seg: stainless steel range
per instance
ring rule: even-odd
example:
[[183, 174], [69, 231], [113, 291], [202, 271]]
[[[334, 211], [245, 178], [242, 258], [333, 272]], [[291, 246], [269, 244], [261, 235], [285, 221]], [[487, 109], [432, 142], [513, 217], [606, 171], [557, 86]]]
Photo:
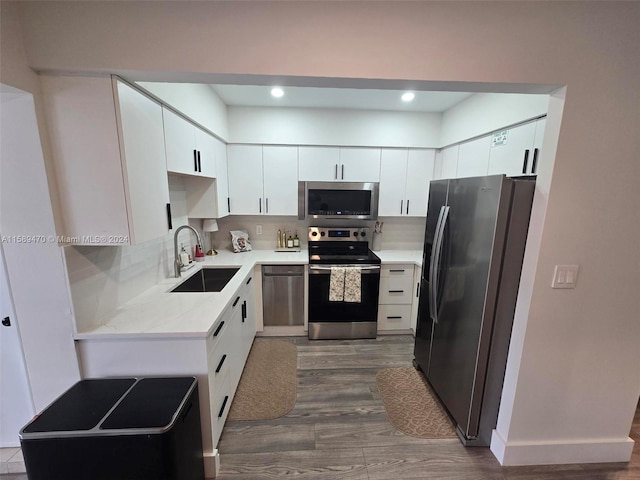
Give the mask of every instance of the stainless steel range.
[[[381, 260], [369, 248], [370, 228], [342, 228], [310, 227], [308, 233], [309, 263], [309, 293], [308, 297], [309, 339], [336, 339], [375, 338], [377, 331], [377, 318]], [[344, 294], [339, 294], [342, 287]]]

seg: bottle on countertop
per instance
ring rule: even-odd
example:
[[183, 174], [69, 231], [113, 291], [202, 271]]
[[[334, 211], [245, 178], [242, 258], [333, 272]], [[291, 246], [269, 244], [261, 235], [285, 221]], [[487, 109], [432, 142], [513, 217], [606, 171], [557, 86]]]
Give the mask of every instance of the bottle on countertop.
[[281, 233], [281, 246], [282, 248], [286, 248], [287, 246], [286, 232], [283, 230]]
[[183, 244], [181, 244], [180, 259], [180, 263], [184, 266], [188, 265], [190, 262], [189, 254], [186, 251]]
[[282, 243], [281, 230], [278, 230], [277, 235], [277, 248], [282, 248]]
[[287, 240], [287, 248], [293, 248], [293, 240], [290, 234]]
[[293, 247], [295, 248], [299, 248], [300, 246], [300, 242], [297, 231], [296, 231], [295, 235], [293, 239]]

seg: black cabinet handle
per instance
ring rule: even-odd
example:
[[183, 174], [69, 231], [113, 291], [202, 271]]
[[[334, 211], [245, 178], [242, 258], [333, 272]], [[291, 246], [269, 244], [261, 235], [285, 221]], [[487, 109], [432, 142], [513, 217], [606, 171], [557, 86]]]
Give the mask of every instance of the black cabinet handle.
[[215, 371], [215, 373], [219, 373], [227, 357], [224, 353]]
[[540, 149], [536, 148], [534, 150], [534, 154], [532, 162], [532, 174], [535, 174], [537, 169], [537, 165], [539, 150]]
[[259, 198], [259, 213], [262, 213], [262, 198]]
[[417, 283], [416, 292], [416, 298], [419, 298], [420, 284], [420, 282]]
[[198, 172], [201, 172], [201, 153], [199, 150], [197, 153], [197, 158]]
[[402, 293], [405, 291], [403, 290], [390, 290], [387, 292], [392, 293]]
[[215, 337], [217, 336], [224, 325], [224, 323], [226, 322], [222, 321], [221, 322], [215, 331], [213, 335]]
[[388, 316], [385, 318], [390, 319], [402, 319], [402, 316]]
[[335, 164], [335, 179], [338, 179], [338, 164]]
[[268, 203], [268, 198], [266, 198], [265, 201], [265, 213], [268, 213], [269, 212]]
[[524, 156], [522, 173], [525, 174], [527, 173], [528, 161], [529, 153], [529, 149], [526, 149], [525, 152]]
[[400, 273], [405, 272], [405, 269], [390, 269], [389, 272], [392, 273]]
[[172, 230], [172, 224], [171, 207], [170, 203], [167, 203], [166, 206], [167, 217], [168, 225], [168, 229], [171, 230]]
[[230, 213], [230, 197], [227, 197], [227, 203], [228, 209], [228, 213]]
[[246, 301], [243, 301], [242, 308], [242, 323], [244, 323], [247, 316]]
[[235, 307], [240, 299], [240, 296], [237, 296], [232, 306]]
[[218, 415], [218, 418], [220, 418], [223, 416], [226, 405], [229, 397], [227, 396], [225, 396], [225, 397]]
[[344, 163], [341, 167], [341, 179], [344, 180]]
[[197, 150], [194, 149], [193, 151], [194, 163], [194, 171], [197, 172], [198, 172], [198, 163], [197, 154]]
[[246, 285], [247, 285], [251, 282], [252, 278], [253, 277], [248, 277], [250, 278], [246, 281]]
[[409, 212], [409, 204], [410, 200], [407, 200], [406, 213], [408, 216]]
[[401, 200], [401, 203], [400, 214], [404, 213], [403, 212], [403, 204], [404, 200]]

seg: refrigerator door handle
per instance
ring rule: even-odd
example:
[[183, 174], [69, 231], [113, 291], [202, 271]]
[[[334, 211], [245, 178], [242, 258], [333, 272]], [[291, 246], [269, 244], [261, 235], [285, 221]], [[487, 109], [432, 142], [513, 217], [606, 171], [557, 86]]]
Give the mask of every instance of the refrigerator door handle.
[[428, 291], [429, 299], [429, 310], [430, 318], [437, 324], [437, 311], [435, 308], [435, 285], [437, 253], [443, 216], [446, 207], [442, 206], [440, 210], [438, 219], [436, 225], [435, 233], [430, 258], [428, 275], [429, 287]]
[[434, 264], [433, 262], [434, 280], [432, 287], [433, 295], [433, 317], [434, 323], [438, 324], [438, 313], [439, 307], [437, 303], [438, 301], [438, 286], [440, 279], [440, 265], [442, 258], [442, 253], [444, 242], [444, 233], [449, 214], [450, 207], [445, 205], [442, 209], [442, 214], [436, 247], [436, 256]]

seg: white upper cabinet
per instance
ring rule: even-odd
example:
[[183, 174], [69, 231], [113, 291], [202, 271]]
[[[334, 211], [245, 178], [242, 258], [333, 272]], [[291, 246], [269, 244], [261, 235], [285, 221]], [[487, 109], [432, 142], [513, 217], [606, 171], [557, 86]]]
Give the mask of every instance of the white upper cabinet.
[[341, 147], [313, 147], [299, 146], [299, 181], [319, 181], [376, 182], [380, 181], [380, 162], [381, 148]]
[[137, 90], [115, 79], [103, 77], [71, 77], [42, 75], [41, 79], [47, 119], [51, 135], [54, 163], [59, 189], [64, 228], [60, 234], [69, 237], [70, 243], [85, 245], [135, 244], [165, 235], [168, 231], [168, 214], [169, 195], [163, 137], [162, 109], [160, 105]]
[[230, 213], [234, 215], [257, 215], [263, 213], [263, 188], [262, 145], [227, 145]]
[[434, 179], [435, 150], [431, 149], [409, 149], [408, 154], [406, 185], [406, 194], [405, 192], [406, 203], [404, 206], [406, 216], [419, 217], [426, 217], [430, 181]]
[[340, 160], [340, 149], [336, 147], [317, 147], [299, 146], [299, 181], [338, 181], [338, 172]]
[[216, 218], [221, 218], [229, 215], [229, 195], [228, 172], [227, 145], [218, 139], [214, 139], [214, 143], [216, 166], [216, 202], [217, 214]]
[[382, 149], [381, 156], [380, 183], [380, 191], [378, 216], [426, 216], [429, 187], [429, 183], [433, 178], [435, 155], [435, 151], [431, 149]]
[[509, 176], [529, 175], [536, 174], [540, 156], [542, 140], [544, 134], [545, 118], [493, 133], [488, 172], [490, 174], [505, 174]]
[[221, 218], [229, 215], [228, 207], [229, 203], [228, 192], [227, 159], [226, 145], [221, 141], [214, 137], [210, 137], [212, 145], [211, 146], [215, 161], [216, 179], [206, 177], [191, 175], [183, 177], [186, 186], [187, 202], [187, 216], [191, 218]]
[[167, 171], [174, 173], [203, 176], [211, 178], [216, 176], [215, 144], [214, 137], [165, 107], [163, 107], [164, 127], [164, 139], [166, 148], [167, 166]]
[[294, 146], [265, 146], [263, 148], [263, 171], [264, 213], [270, 215], [297, 215], [298, 211], [297, 198], [298, 190], [297, 186], [298, 172], [298, 148]]
[[456, 177], [458, 178], [480, 176], [487, 175], [491, 145], [491, 136], [487, 135], [473, 140], [462, 143], [459, 146]]
[[340, 150], [340, 165], [338, 174], [341, 181], [354, 182], [380, 182], [381, 148], [342, 147]]
[[298, 148], [294, 146], [229, 145], [228, 150], [228, 165], [230, 213], [234, 215], [297, 215]]
[[457, 166], [459, 149], [459, 145], [457, 144], [445, 148], [441, 150], [442, 159], [440, 176], [439, 178], [443, 179], [456, 178], [457, 172]]

